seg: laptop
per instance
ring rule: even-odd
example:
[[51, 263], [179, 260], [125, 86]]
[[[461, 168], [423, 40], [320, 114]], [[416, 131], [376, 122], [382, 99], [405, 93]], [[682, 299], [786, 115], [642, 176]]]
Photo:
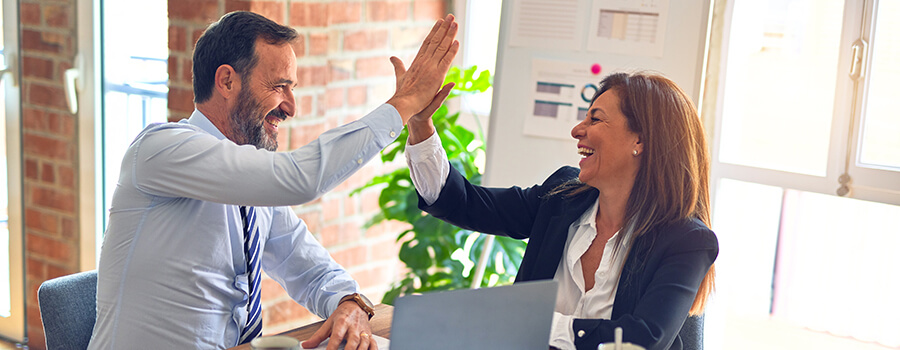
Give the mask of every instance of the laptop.
[[552, 280], [519, 283], [498, 287], [437, 292], [420, 295], [403, 296], [395, 300], [390, 339], [390, 350], [414, 350], [431, 349], [435, 350], [486, 349], [537, 349], [544, 350], [548, 349], [551, 326], [557, 291], [557, 282]]

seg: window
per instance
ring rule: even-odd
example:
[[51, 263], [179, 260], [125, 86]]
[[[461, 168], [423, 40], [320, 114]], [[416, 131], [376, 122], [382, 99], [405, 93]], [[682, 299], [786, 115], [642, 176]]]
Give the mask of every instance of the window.
[[[714, 229], [720, 238], [719, 280], [715, 303], [724, 321], [725, 348], [750, 341], [758, 347], [798, 348], [879, 348], [900, 346], [895, 315], [900, 309], [900, 264], [892, 251], [897, 242], [896, 227], [900, 226], [900, 126], [896, 111], [900, 106], [900, 93], [893, 85], [900, 73], [894, 62], [900, 59], [900, 43], [895, 38], [900, 29], [900, 2], [869, 0], [738, 0], [716, 2], [726, 6], [718, 81], [713, 144]], [[784, 336], [736, 336], [735, 328], [758, 329], [771, 326]]]
[[0, 112], [3, 116], [0, 126], [0, 251], [5, 253], [0, 261], [0, 337], [22, 342], [25, 337], [24, 285], [21, 192], [21, 158], [20, 135], [19, 74], [16, 62], [19, 55], [17, 1], [3, 0], [0, 9], [0, 39], [0, 53], [0, 68], [9, 70], [0, 73]]

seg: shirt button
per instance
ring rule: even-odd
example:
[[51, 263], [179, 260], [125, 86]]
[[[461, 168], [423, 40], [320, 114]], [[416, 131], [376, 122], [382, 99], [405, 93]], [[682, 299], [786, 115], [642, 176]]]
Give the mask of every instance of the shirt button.
[[580, 338], [584, 336], [585, 332], [584, 330], [579, 330], [577, 336]]
[[363, 159], [361, 158], [360, 157], [357, 161], [358, 164], [362, 164], [363, 163]]
[[396, 137], [396, 132], [392, 131], [390, 133], [390, 137]]

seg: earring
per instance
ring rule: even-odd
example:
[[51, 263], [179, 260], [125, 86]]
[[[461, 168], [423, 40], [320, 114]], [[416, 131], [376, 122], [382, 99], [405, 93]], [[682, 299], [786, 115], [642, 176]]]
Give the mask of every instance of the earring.
[[635, 150], [633, 150], [632, 154], [634, 155], [632, 156], [637, 156], [638, 154], [638, 152], [635, 148]]

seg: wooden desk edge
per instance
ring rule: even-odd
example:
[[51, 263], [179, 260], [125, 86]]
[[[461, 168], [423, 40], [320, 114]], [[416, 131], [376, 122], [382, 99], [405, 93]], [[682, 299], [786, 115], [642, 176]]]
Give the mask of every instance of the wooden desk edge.
[[[370, 324], [373, 334], [389, 339], [390, 335], [393, 309], [391, 305], [379, 304], [375, 306], [375, 316], [370, 320]], [[319, 321], [314, 323], [303, 326], [277, 334], [287, 336], [300, 340], [301, 342], [311, 337], [322, 325], [325, 321]], [[231, 350], [250, 350], [250, 344], [248, 343], [228, 349]]]

